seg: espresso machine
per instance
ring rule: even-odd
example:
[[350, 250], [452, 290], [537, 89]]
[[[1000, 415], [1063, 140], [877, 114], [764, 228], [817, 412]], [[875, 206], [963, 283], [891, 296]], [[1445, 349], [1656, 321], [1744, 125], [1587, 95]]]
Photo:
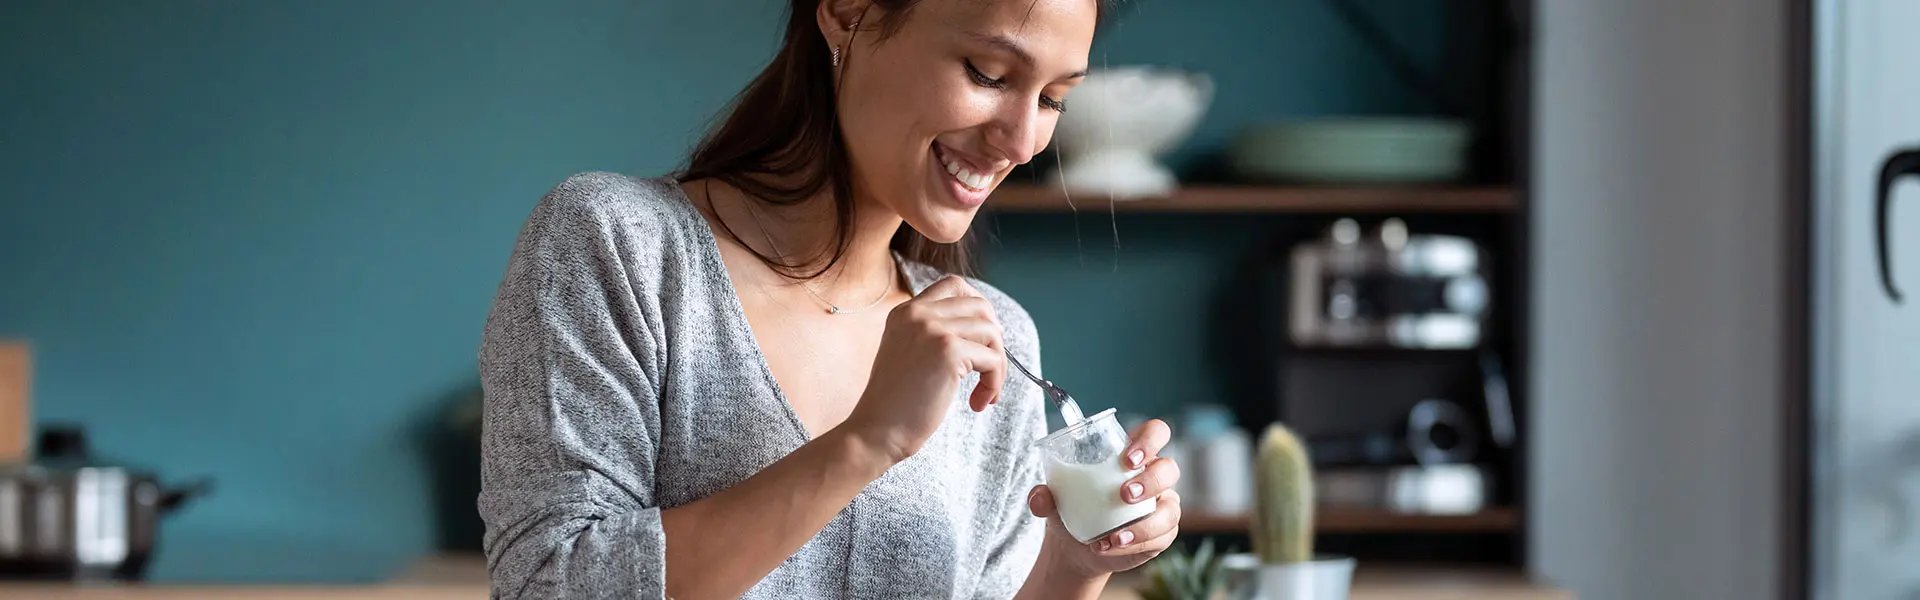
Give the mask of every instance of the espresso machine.
[[1277, 249], [1255, 269], [1265, 350], [1259, 363], [1266, 385], [1262, 399], [1242, 412], [1252, 423], [1278, 419], [1303, 437], [1316, 467], [1317, 490], [1323, 506], [1422, 514], [1466, 514], [1500, 503], [1510, 466], [1506, 458], [1518, 435], [1501, 355], [1489, 341], [1489, 318], [1495, 309], [1491, 270], [1482, 245], [1468, 236], [1413, 232], [1403, 220], [1391, 217], [1367, 224], [1342, 217], [1310, 237]]

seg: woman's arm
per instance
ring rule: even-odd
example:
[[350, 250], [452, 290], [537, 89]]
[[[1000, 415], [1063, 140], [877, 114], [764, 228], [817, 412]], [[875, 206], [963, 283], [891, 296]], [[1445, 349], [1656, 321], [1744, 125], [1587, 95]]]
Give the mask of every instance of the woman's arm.
[[972, 393], [972, 407], [978, 412], [997, 400], [1004, 371], [1002, 332], [989, 302], [961, 278], [949, 277], [933, 284], [916, 297], [891, 310], [867, 388], [847, 421], [734, 487], [665, 513], [669, 588], [677, 598], [738, 597], [814, 536], [869, 483], [893, 465], [915, 454], [942, 421], [967, 374], [979, 372], [982, 380]]
[[862, 489], [897, 461], [882, 444], [845, 426], [832, 430], [731, 488], [691, 503], [662, 511], [655, 490], [661, 416], [656, 381], [662, 351], [636, 296], [642, 286], [627, 278], [636, 269], [619, 250], [608, 219], [591, 201], [592, 192], [563, 184], [536, 209], [518, 243], [489, 319], [480, 358], [486, 395], [481, 511], [488, 525], [486, 547], [496, 597], [673, 597], [681, 599], [739, 597], [819, 532]]
[[880, 446], [845, 426], [826, 432], [738, 485], [695, 502], [662, 512], [666, 541], [666, 585], [670, 596], [679, 600], [740, 597], [826, 526], [867, 485], [895, 463]]
[[1042, 551], [1015, 598], [1017, 600], [1094, 600], [1098, 597], [1108, 581], [1110, 573], [1080, 573], [1060, 560], [1062, 552], [1050, 548]]
[[479, 511], [487, 527], [484, 540], [493, 598], [662, 597], [665, 593], [664, 534], [654, 481], [662, 419], [657, 391], [659, 355], [625, 258], [613, 242], [611, 220], [595, 200], [608, 192], [589, 179], [569, 179], [541, 201], [519, 237], [486, 325], [478, 362], [485, 392]]

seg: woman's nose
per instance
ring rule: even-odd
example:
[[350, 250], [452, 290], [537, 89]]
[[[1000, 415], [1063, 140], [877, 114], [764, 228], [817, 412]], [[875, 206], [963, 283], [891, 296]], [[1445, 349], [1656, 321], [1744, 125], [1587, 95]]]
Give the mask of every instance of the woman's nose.
[[1038, 128], [1041, 122], [1037, 102], [1026, 103], [1022, 107], [1020, 102], [1009, 102], [1010, 106], [1003, 108], [988, 128], [987, 141], [999, 155], [1017, 165], [1028, 163], [1038, 151], [1040, 135]]

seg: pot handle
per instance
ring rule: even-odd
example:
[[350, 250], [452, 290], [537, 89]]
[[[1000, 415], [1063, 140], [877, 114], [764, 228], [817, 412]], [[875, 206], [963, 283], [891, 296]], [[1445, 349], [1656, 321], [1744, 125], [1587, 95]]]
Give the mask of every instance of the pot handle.
[[214, 484], [211, 477], [202, 477], [190, 481], [186, 484], [163, 491], [157, 504], [159, 512], [168, 513], [178, 509], [184, 502], [196, 496], [203, 496], [209, 494], [213, 490]]

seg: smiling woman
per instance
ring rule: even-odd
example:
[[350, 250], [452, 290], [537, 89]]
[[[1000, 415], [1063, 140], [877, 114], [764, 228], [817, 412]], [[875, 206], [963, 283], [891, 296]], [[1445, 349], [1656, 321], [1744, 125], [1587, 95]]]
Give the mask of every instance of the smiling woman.
[[[818, 245], [816, 276], [837, 263], [851, 239], [856, 185], [860, 193], [882, 201], [909, 224], [892, 243], [909, 257], [957, 274], [969, 272], [964, 237], [973, 212], [1014, 165], [1024, 163], [1048, 144], [1067, 92], [1085, 76], [1087, 57], [1102, 2], [1078, 0], [824, 2], [795, 1], [783, 45], [771, 64], [740, 95], [728, 118], [696, 150], [680, 180], [715, 179], [771, 205], [791, 206], [825, 198], [834, 207], [831, 243]], [[795, 275], [797, 265], [760, 252], [763, 262]]]
[[675, 177], [649, 180], [599, 172], [570, 177], [541, 201], [523, 230], [490, 314], [480, 358], [486, 396], [481, 509], [492, 586], [497, 597], [1091, 598], [1113, 572], [1141, 565], [1174, 542], [1180, 512], [1177, 464], [1156, 454], [1172, 435], [1164, 423], [1151, 420], [1129, 435], [1123, 462], [1139, 471], [1111, 492], [1148, 515], [1084, 544], [1063, 529], [1031, 442], [1044, 434], [1047, 404], [1033, 385], [1004, 386], [1008, 355], [1038, 368], [1038, 339], [1030, 316], [1011, 298], [967, 274], [964, 241], [976, 212], [1010, 171], [1046, 148], [1071, 88], [1083, 78], [1100, 6], [1096, 0], [794, 0], [783, 46]]

